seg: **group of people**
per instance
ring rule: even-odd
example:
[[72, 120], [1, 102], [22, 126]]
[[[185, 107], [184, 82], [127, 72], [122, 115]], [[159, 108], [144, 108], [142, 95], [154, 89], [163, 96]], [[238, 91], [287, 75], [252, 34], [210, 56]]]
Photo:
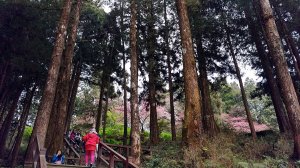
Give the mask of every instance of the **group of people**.
[[[92, 128], [86, 135], [81, 138], [81, 136], [80, 132], [71, 131], [69, 135], [70, 140], [77, 144], [78, 145], [80, 145], [82, 140], [84, 142], [85, 154], [85, 165], [91, 167], [95, 165], [95, 158], [98, 145], [100, 142], [100, 137], [95, 128]], [[64, 164], [64, 159], [65, 161], [64, 155], [63, 155], [61, 150], [58, 150], [56, 154], [55, 153], [52, 159], [52, 163], [59, 164]], [[76, 139], [77, 133], [79, 137], [80, 135], [80, 140], [78, 136]]]
[[83, 153], [84, 151], [84, 142], [82, 140], [82, 136], [80, 131], [77, 131], [73, 129], [73, 130], [68, 132], [67, 136], [75, 149], [76, 150], [79, 152], [81, 146], [83, 149]]

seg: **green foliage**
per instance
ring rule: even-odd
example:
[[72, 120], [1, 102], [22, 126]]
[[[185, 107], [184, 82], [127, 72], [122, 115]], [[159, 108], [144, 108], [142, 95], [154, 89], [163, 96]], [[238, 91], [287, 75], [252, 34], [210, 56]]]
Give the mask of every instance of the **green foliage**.
[[27, 148], [27, 144], [28, 144], [32, 133], [33, 127], [25, 126], [24, 132], [23, 135], [21, 144], [20, 149], [20, 153], [25, 154], [26, 148]]
[[212, 92], [210, 96], [211, 98], [212, 107], [215, 114], [220, 114], [224, 112], [223, 110], [224, 108], [225, 103], [222, 101], [221, 94], [218, 92]]
[[25, 126], [24, 132], [22, 140], [28, 142], [30, 139], [30, 137], [32, 133], [33, 127]]
[[[114, 112], [108, 111], [107, 116], [106, 134], [106, 141], [107, 143], [116, 144], [122, 144], [123, 142], [123, 137], [124, 131], [123, 133], [124, 127], [124, 125], [117, 122], [118, 116], [118, 114]], [[103, 135], [103, 129], [100, 130], [100, 135]], [[130, 128], [127, 128], [127, 132], [130, 133]], [[127, 139], [130, 139], [129, 134], [128, 135]]]
[[152, 149], [153, 154], [151, 157], [151, 159], [143, 162], [143, 166], [141, 167], [148, 168], [179, 168], [184, 167], [183, 158], [183, 152], [181, 148], [180, 142], [164, 142], [156, 146]]
[[[230, 132], [224, 132], [226, 133], [221, 133], [218, 137], [204, 141], [204, 145], [206, 149], [204, 157], [205, 161], [205, 167], [269, 167], [274, 167], [268, 165], [277, 165], [276, 167], [284, 162], [287, 163], [288, 159], [288, 156], [292, 153], [291, 148], [291, 143], [283, 136], [279, 136], [276, 134], [271, 134], [264, 137], [260, 137], [255, 141], [249, 136], [241, 135]], [[213, 165], [215, 166], [208, 166]]]
[[159, 131], [162, 132], [168, 132], [170, 129], [170, 121], [169, 121], [166, 119], [159, 119], [158, 122]]
[[[217, 90], [213, 91], [211, 95], [212, 104], [215, 114], [221, 114], [222, 112], [234, 114], [236, 116], [245, 116], [244, 107], [241, 96], [240, 89], [237, 83], [225, 83], [220, 84]], [[259, 123], [263, 123], [268, 125], [275, 129], [278, 129], [278, 126], [274, 109], [271, 98], [265, 94], [258, 97], [251, 97], [252, 93], [257, 89], [256, 83], [252, 79], [246, 78], [244, 85], [245, 90], [247, 97], [248, 103], [251, 113], [253, 119]]]
[[238, 167], [243, 168], [265, 168], [266, 165], [265, 164], [257, 163], [251, 163], [243, 162], [239, 162], [237, 165]]
[[82, 132], [86, 132], [85, 131], [87, 132], [87, 129], [88, 131], [91, 127], [92, 129], [92, 124], [88, 123], [83, 123], [85, 124], [74, 125], [72, 128], [72, 129], [79, 130]]
[[239, 87], [237, 83], [229, 83], [231, 84], [226, 84], [221, 86], [221, 90], [219, 90], [222, 99], [224, 104], [224, 108], [223, 110], [228, 113], [233, 107], [238, 105], [241, 106], [242, 104], [242, 98], [240, 92]]
[[94, 113], [97, 109], [97, 104], [94, 103], [94, 101], [98, 96], [99, 98], [98, 94], [99, 94], [97, 89], [94, 87], [89, 87], [85, 85], [81, 85], [80, 89], [78, 92], [77, 96], [75, 100], [75, 104], [74, 113], [76, 115], [80, 115], [88, 113]]
[[[117, 121], [118, 115], [117, 113], [114, 113], [110, 111], [108, 111], [107, 114], [107, 126], [110, 127], [115, 127], [113, 126], [117, 125]], [[123, 126], [122, 127], [123, 129]]]
[[160, 132], [160, 137], [162, 141], [171, 141], [172, 139], [172, 134], [169, 132], [162, 132], [161, 134]]
[[150, 133], [149, 131], [143, 131], [145, 132], [141, 132], [141, 143], [144, 144], [148, 144], [149, 143]]
[[265, 166], [266, 167], [270, 167], [285, 168], [292, 166], [290, 165], [289, 164], [288, 159], [278, 159], [270, 157], [266, 157], [263, 163]]
[[[233, 133], [232, 131], [224, 129], [216, 138], [203, 137], [202, 148], [193, 149], [189, 150], [181, 148], [180, 144], [173, 142], [163, 142], [153, 149], [153, 155], [151, 159], [146, 159], [143, 163], [143, 167], [147, 168], [158, 167], [156, 168], [169, 167], [188, 167], [192, 159], [199, 167], [212, 168], [252, 168], [275, 167], [281, 167], [283, 168], [291, 166], [288, 160], [292, 152], [292, 143], [284, 136], [273, 133], [260, 137], [255, 141], [249, 136]], [[182, 158], [185, 152], [186, 157]]]
[[[106, 143], [117, 144], [122, 144], [123, 142], [123, 132], [124, 126], [121, 124], [117, 124], [113, 125], [107, 126], [106, 131]], [[103, 133], [103, 129], [101, 129], [100, 131], [100, 135], [102, 138]], [[130, 132], [130, 128], [128, 128], [127, 130], [128, 134]], [[129, 134], [127, 138], [129, 139], [131, 137], [129, 137], [130, 135]]]

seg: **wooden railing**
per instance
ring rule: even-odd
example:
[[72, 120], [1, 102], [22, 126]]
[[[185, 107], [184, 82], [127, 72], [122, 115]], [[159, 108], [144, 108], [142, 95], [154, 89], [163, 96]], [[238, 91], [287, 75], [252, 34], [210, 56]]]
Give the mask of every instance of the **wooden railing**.
[[39, 138], [40, 137], [36, 136], [33, 143], [32, 155], [33, 161], [33, 168], [47, 168], [47, 164], [45, 154], [46, 156], [46, 149], [42, 147], [42, 144], [41, 146]]
[[104, 162], [105, 164], [109, 166], [109, 168], [114, 168], [115, 166], [115, 162], [118, 162], [116, 161], [123, 163], [123, 166], [126, 168], [138, 168], [138, 166], [134, 164], [129, 161], [129, 148], [127, 148], [126, 153], [127, 153], [126, 157], [123, 156], [104, 143], [102, 142], [100, 142], [99, 146], [98, 157], [100, 162]]
[[[70, 141], [66, 138], [64, 138], [64, 141], [66, 145], [64, 146], [68, 148], [67, 151], [68, 149], [68, 156], [65, 157], [65, 161], [68, 165], [69, 164], [81, 165], [81, 156], [73, 147]], [[71, 155], [72, 152], [74, 155], [73, 157], [69, 155]]]
[[[130, 156], [131, 148], [133, 147], [126, 145], [120, 145], [110, 144], [106, 144], [114, 150], [126, 157], [129, 156]], [[150, 149], [146, 147], [142, 147], [142, 154], [145, 155], [151, 155], [151, 151]]]

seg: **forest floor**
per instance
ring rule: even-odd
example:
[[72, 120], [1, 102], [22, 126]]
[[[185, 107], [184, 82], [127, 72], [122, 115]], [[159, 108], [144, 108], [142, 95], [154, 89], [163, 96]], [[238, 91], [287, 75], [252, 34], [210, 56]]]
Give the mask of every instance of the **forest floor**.
[[[284, 135], [280, 135], [273, 132], [268, 132], [264, 135], [260, 135], [257, 140], [253, 141], [252, 137], [248, 135], [233, 132], [232, 130], [227, 129], [225, 130], [221, 130], [221, 133], [214, 138], [203, 138], [202, 149], [195, 149], [195, 151], [188, 151], [182, 148], [181, 142], [163, 142], [153, 148], [153, 155], [150, 157], [144, 158], [142, 168], [181, 168], [186, 166], [191, 159], [194, 159], [200, 167], [209, 168], [281, 168], [300, 167], [300, 162], [294, 162], [289, 159], [292, 154], [292, 142]], [[186, 155], [188, 159], [184, 159], [184, 152]]]

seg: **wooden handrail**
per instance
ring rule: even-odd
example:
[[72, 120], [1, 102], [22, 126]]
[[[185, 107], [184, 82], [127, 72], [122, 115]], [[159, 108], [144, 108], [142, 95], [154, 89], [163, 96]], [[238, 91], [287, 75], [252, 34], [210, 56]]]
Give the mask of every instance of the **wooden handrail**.
[[71, 151], [76, 155], [73, 157], [77, 157], [78, 159], [75, 158], [73, 159], [66, 157], [65, 159], [66, 163], [71, 160], [73, 160], [73, 163], [80, 165], [81, 165], [81, 156], [74, 148], [68, 138], [64, 137], [64, 143], [65, 141], [67, 148], [68, 146], [70, 150], [71, 148]]
[[[120, 154], [104, 143], [102, 142], [100, 142], [99, 147], [99, 156], [100, 160], [105, 162], [109, 167], [110, 168], [114, 168], [114, 166], [115, 158], [121, 160], [119, 161], [123, 162], [125, 168], [138, 168], [138, 166], [133, 163], [131, 163], [128, 159], [128, 157], [125, 157]], [[107, 162], [104, 158], [102, 154], [103, 150], [107, 151], [109, 154], [109, 162]]]
[[73, 148], [71, 144], [67, 138], [64, 138], [64, 140], [70, 148], [75, 154], [78, 158], [80, 158], [80, 154]]
[[[123, 145], [109, 144], [106, 143], [109, 147], [114, 148], [119, 148], [126, 149], [126, 151], [129, 150], [130, 151], [132, 147], [128, 145]], [[151, 155], [151, 150], [146, 148], [147, 147], [142, 147], [142, 152], [145, 153], [150, 153]], [[121, 153], [120, 151], [119, 153]]]
[[47, 164], [45, 155], [46, 153], [46, 149], [41, 146], [40, 141], [38, 136], [36, 136], [33, 143], [33, 148], [32, 152], [33, 160], [33, 167], [36, 168], [47, 168]]

